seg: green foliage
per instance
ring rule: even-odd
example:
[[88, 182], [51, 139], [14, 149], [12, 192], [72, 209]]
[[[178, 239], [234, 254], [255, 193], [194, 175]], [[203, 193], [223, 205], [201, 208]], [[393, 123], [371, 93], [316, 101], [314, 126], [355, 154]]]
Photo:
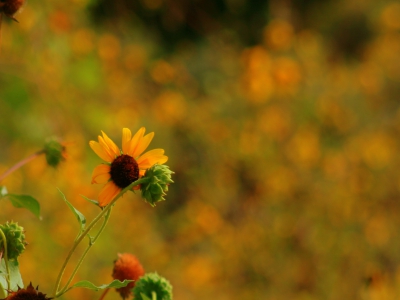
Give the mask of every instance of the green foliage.
[[[19, 288], [23, 288], [24, 286], [19, 269], [19, 264], [17, 260], [11, 260], [8, 262], [10, 273], [10, 289], [14, 291], [15, 291]], [[7, 282], [6, 277], [7, 273], [4, 259], [1, 260], [0, 269], [0, 299], [1, 299], [5, 298], [6, 294], [7, 286]]]
[[33, 213], [36, 217], [41, 218], [40, 215], [40, 205], [38, 201], [34, 198], [31, 196], [27, 195], [23, 195], [9, 194], [5, 186], [0, 186], [0, 200], [2, 199], [6, 199], [10, 201], [14, 207], [19, 208], [24, 208], [28, 210]]
[[[5, 224], [0, 225], [0, 228], [3, 232], [6, 238], [8, 256], [8, 260], [17, 260], [18, 256], [22, 254], [25, 249], [26, 244], [25, 239], [24, 228], [18, 225], [18, 223], [12, 222], [8, 222]], [[5, 247], [3, 239], [0, 239], [0, 249], [3, 249]]]
[[24, 208], [28, 210], [33, 213], [36, 217], [41, 218], [40, 215], [40, 205], [38, 201], [36, 199], [29, 195], [23, 195], [7, 194], [6, 198], [11, 202], [14, 207], [19, 208]]
[[125, 280], [122, 282], [118, 280], [114, 280], [110, 283], [109, 284], [105, 284], [98, 286], [95, 285], [89, 281], [85, 280], [81, 281], [80, 281], [74, 284], [71, 288], [85, 288], [96, 291], [103, 290], [109, 288], [120, 288], [125, 287], [133, 280]]
[[136, 282], [134, 287], [132, 291], [136, 300], [146, 300], [146, 297], [154, 300], [154, 292], [156, 295], [156, 300], [172, 300], [172, 286], [169, 281], [159, 275], [155, 272], [153, 273], [147, 273]]
[[100, 207], [99, 204], [100, 203], [96, 200], [91, 199], [83, 195], [80, 195], [81, 197], [90, 203], [91, 203], [99, 207]]
[[147, 170], [145, 174], [140, 180], [142, 182], [140, 186], [142, 198], [152, 206], [154, 206], [157, 202], [165, 200], [164, 196], [168, 190], [169, 183], [173, 183], [171, 176], [174, 172], [171, 171], [167, 165], [160, 165], [156, 164]]
[[79, 223], [80, 227], [80, 232], [83, 232], [84, 229], [86, 224], [86, 219], [84, 215], [80, 212], [68, 201], [63, 193], [59, 190], [60, 193], [63, 199], [75, 216]]

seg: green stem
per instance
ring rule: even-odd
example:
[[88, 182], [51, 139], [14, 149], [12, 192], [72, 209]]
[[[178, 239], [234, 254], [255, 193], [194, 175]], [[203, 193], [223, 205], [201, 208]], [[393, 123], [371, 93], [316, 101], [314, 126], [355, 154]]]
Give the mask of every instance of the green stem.
[[9, 291], [11, 289], [10, 278], [10, 273], [8, 261], [7, 243], [6, 237], [4, 233], [0, 227], [0, 235], [3, 241], [4, 249], [4, 258], [7, 275], [6, 274], [7, 287]]
[[66, 292], [68, 288], [69, 284], [70, 284], [81, 265], [90, 248], [91, 248], [103, 231], [108, 222], [111, 212], [111, 207], [106, 214], [102, 225], [95, 237], [92, 239], [79, 260], [69, 279], [65, 285], [57, 295], [56, 293], [56, 298], [60, 296]]
[[139, 185], [143, 182], [142, 178], [130, 184], [130, 185], [125, 188], [106, 206], [104, 208], [92, 221], [87, 227], [85, 231], [77, 238], [67, 256], [64, 262], [57, 278], [53, 293], [55, 299], [58, 294], [58, 290], [59, 286], [67, 265], [72, 255], [80, 243], [91, 230], [94, 226], [111, 208], [122, 195], [127, 191], [131, 189], [135, 186]]
[[[0, 176], [0, 182], [9, 175], [13, 172], [21, 167], [32, 160], [45, 152], [44, 150], [41, 150], [34, 153], [28, 157], [20, 161], [10, 168], [4, 173]], [[0, 13], [1, 16], [3, 14], [1, 13]]]

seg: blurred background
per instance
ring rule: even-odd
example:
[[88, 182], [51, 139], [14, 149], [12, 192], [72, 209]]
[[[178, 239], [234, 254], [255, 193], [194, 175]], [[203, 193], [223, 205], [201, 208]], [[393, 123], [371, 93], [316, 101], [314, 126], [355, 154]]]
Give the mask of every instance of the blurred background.
[[[27, 2], [16, 17], [20, 23], [4, 18], [2, 26], [0, 66], [0, 173], [42, 147], [46, 138], [57, 136], [68, 143], [68, 159], [55, 170], [47, 166], [42, 156], [11, 175], [3, 183], [11, 193], [32, 195], [41, 203], [43, 221], [3, 200], [0, 204], [0, 222], [13, 220], [25, 227], [29, 246], [19, 261], [25, 284], [31, 282], [50, 295], [60, 267], [78, 230], [78, 224], [58, 193], [57, 187], [90, 221], [99, 211], [79, 195], [96, 198], [102, 186], [90, 184], [92, 169], [101, 162], [87, 145], [103, 130], [120, 146], [123, 126], [135, 131], [142, 126], [156, 133], [150, 148], [164, 148], [170, 159], [168, 164], [175, 173], [167, 200], [152, 208], [131, 192], [117, 203], [107, 228], [89, 254], [75, 280], [89, 279], [97, 285], [111, 281], [112, 265], [118, 253], [129, 252], [135, 254], [148, 272], [156, 271], [173, 283], [175, 300], [196, 299], [394, 299], [400, 297], [400, 157], [396, 154], [400, 149], [400, 3], [396, 1], [353, 0], [297, 1], [217, 0], [213, 1], [157, 0], [48, 0]], [[61, 299], [99, 299], [100, 293], [76, 288]], [[112, 290], [105, 299], [118, 299], [119, 295]]]

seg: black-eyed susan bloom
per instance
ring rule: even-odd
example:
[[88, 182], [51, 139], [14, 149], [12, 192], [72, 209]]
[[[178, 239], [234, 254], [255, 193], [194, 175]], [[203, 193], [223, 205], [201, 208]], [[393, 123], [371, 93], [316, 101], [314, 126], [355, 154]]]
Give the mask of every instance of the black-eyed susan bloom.
[[[163, 164], [169, 159], [164, 154], [164, 149], [154, 149], [143, 153], [147, 148], [154, 136], [154, 132], [145, 135], [145, 128], [141, 127], [133, 137], [129, 128], [123, 128], [122, 135], [122, 152], [116, 145], [103, 131], [102, 136], [98, 136], [98, 142], [90, 141], [90, 146], [97, 155], [106, 162], [96, 167], [93, 172], [92, 177], [92, 183], [105, 184], [98, 197], [99, 205], [103, 207], [110, 203], [115, 196], [123, 189], [143, 176], [148, 168], [152, 167], [155, 164]], [[141, 187], [137, 186], [133, 189], [138, 189]]]

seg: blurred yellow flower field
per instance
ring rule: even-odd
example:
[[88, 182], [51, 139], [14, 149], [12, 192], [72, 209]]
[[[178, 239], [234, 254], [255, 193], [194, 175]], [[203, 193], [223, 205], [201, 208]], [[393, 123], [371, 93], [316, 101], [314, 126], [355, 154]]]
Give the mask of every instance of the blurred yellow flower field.
[[[19, 24], [4, 16], [1, 31], [0, 78], [0, 174], [22, 159], [43, 148], [46, 139], [55, 136], [65, 143], [68, 157], [55, 168], [49, 168], [43, 155], [11, 174], [2, 183], [9, 192], [32, 195], [40, 202], [42, 219], [0, 200], [0, 223], [13, 220], [23, 226], [29, 246], [18, 260], [25, 285], [39, 285], [40, 291], [50, 295], [60, 267], [79, 229], [74, 216], [66, 207], [57, 189], [61, 190], [69, 201], [90, 220], [99, 212], [79, 195], [97, 200], [101, 187], [91, 184], [93, 170], [100, 162], [87, 143], [102, 130], [118, 145], [122, 145], [121, 127], [135, 131], [142, 127], [156, 134], [149, 149], [164, 149], [168, 157], [168, 164], [175, 173], [165, 200], [152, 207], [140, 200], [140, 192], [125, 194], [115, 206], [107, 227], [86, 258], [74, 281], [89, 279], [97, 285], [112, 281], [113, 263], [121, 253], [133, 253], [147, 272], [156, 271], [171, 282], [175, 300], [198, 299], [296, 299], [300, 300], [333, 299], [389, 300], [400, 298], [400, 81], [400, 4], [395, 1], [306, 1], [301, 5], [296, 2], [227, 0], [189, 4], [185, 1], [149, 0], [137, 1], [71, 0], [67, 1], [28, 1], [15, 17]], [[59, 299], [99, 299], [101, 292], [74, 288]], [[117, 291], [110, 291], [105, 299], [120, 299]]]

